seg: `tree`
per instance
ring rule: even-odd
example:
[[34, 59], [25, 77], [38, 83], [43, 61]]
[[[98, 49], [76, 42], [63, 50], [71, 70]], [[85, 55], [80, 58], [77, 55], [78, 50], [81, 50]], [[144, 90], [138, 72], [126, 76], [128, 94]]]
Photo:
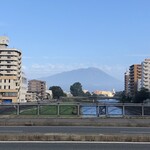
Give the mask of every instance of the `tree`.
[[62, 87], [57, 86], [53, 86], [48, 89], [52, 91], [53, 97], [54, 99], [58, 99], [62, 96], [66, 96], [65, 95], [62, 89], [60, 88]]
[[84, 92], [83, 92], [81, 83], [79, 82], [75, 82], [74, 84], [70, 86], [70, 91], [73, 96], [84, 96]]
[[85, 93], [84, 92], [84, 96], [89, 97], [91, 96], [91, 94], [89, 91]]
[[121, 92], [117, 93], [119, 94], [115, 94], [115, 96], [119, 96], [120, 98], [120, 102], [125, 103], [131, 103], [132, 99], [130, 96], [126, 96], [125, 93], [125, 91]]
[[133, 101], [135, 103], [143, 103], [143, 101], [149, 98], [150, 98], [150, 95], [149, 90], [145, 88], [141, 88], [141, 90], [136, 93], [134, 98]]

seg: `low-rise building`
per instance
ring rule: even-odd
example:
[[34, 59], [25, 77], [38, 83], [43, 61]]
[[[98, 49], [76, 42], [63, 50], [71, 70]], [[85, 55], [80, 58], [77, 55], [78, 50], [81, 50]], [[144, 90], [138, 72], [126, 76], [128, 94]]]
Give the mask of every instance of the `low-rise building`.
[[111, 91], [105, 91], [95, 90], [97, 91], [92, 92], [97, 95], [101, 95], [111, 97], [113, 97], [115, 93], [114, 89], [111, 93]]
[[28, 92], [27, 91], [25, 98], [26, 101], [29, 102], [37, 102], [38, 100], [37, 95], [36, 97], [36, 93]]
[[46, 98], [46, 82], [45, 81], [37, 80], [29, 80], [28, 83], [28, 92], [31, 93], [36, 93], [36, 96], [41, 100]]
[[23, 102], [28, 102], [26, 101], [27, 87], [27, 79], [24, 72], [22, 72], [21, 86], [21, 90], [20, 99], [21, 104]]

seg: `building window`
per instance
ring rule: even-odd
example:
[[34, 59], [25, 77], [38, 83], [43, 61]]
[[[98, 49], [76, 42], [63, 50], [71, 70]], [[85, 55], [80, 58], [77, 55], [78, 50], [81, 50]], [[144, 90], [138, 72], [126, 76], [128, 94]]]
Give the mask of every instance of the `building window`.
[[7, 52], [7, 54], [11, 54], [11, 52]]
[[4, 79], [4, 83], [6, 83], [6, 79]]
[[9, 84], [11, 80], [9, 78]]
[[4, 89], [6, 89], [6, 86], [4, 86]]
[[11, 66], [7, 66], [7, 68], [11, 68]]
[[8, 89], [10, 89], [10, 86], [8, 86]]

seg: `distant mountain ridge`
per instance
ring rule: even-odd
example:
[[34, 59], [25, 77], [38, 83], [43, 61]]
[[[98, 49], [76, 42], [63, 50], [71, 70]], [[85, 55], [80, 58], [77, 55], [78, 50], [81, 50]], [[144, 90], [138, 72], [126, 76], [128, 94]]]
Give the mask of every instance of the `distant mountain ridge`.
[[84, 90], [85, 89], [90, 91], [99, 90], [111, 90], [113, 89], [118, 90], [122, 90], [122, 85], [124, 84], [120, 81], [109, 75], [101, 70], [100, 69], [91, 67], [92, 68], [86, 68], [78, 69], [70, 71], [64, 72], [54, 75], [46, 77], [40, 78], [40, 80], [46, 81], [48, 87], [56, 85], [62, 87], [63, 90], [65, 90], [69, 91], [70, 89], [70, 85], [71, 85], [76, 82], [80, 82], [82, 85]]

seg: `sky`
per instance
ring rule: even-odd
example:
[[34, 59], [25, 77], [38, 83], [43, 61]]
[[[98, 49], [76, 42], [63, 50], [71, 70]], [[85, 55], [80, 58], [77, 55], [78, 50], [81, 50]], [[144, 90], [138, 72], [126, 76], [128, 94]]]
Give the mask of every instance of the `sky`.
[[96, 67], [102, 70], [116, 78], [123, 81], [125, 71], [133, 64], [139, 64], [146, 58], [150, 58], [150, 1], [148, 0], [0, 0], [0, 37], [5, 35], [9, 37], [10, 41], [9, 47], [21, 49], [22, 53], [22, 58], [23, 70], [28, 78], [31, 79], [43, 77], [80, 68]]

